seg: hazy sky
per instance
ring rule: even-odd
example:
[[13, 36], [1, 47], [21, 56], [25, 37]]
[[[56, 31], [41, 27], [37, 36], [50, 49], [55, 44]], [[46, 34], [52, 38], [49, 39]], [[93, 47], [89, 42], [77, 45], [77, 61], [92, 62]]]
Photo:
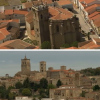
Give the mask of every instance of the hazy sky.
[[42, 61], [46, 61], [47, 69], [49, 68], [47, 67], [54, 67], [54, 69], [59, 69], [61, 65], [63, 65], [67, 66], [67, 69], [71, 68], [77, 70], [83, 69], [89, 67], [94, 67], [92, 68], [99, 67], [100, 65], [100, 51], [0, 51], [0, 76], [5, 76], [5, 74], [9, 74], [10, 76], [14, 76], [15, 73], [21, 70], [21, 58], [22, 60], [25, 56], [26, 53], [27, 58], [30, 59], [31, 63], [31, 70], [38, 70], [39, 72], [39, 62]]

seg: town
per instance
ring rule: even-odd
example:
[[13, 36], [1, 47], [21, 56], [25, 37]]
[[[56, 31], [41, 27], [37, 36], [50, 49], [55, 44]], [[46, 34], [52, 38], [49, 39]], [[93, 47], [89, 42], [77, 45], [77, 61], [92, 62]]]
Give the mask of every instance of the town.
[[99, 37], [100, 33], [100, 1], [98, 0], [0, 0], [0, 49], [99, 49], [100, 47], [100, 41]]
[[[3, 77], [0, 77], [0, 100], [100, 100], [100, 67], [96, 69], [95, 73], [93, 74], [93, 71], [90, 67], [90, 73], [92, 73], [92, 74], [88, 75], [86, 74], [89, 74], [89, 69], [77, 71], [73, 69], [67, 69], [67, 67], [65, 66], [60, 66], [60, 68], [59, 69], [55, 69], [52, 67], [48, 67], [48, 70], [47, 67], [47, 62], [43, 61], [40, 61], [39, 64], [39, 71], [33, 70], [35, 71], [31, 71], [31, 65], [30, 58], [29, 60], [26, 56], [22, 59], [21, 60], [21, 71], [18, 72], [12, 77], [7, 74]], [[99, 75], [98, 73], [99, 71]]]

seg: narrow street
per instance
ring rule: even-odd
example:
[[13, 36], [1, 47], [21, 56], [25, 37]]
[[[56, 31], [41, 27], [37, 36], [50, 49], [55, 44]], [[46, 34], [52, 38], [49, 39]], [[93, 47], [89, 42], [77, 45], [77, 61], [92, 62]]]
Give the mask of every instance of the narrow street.
[[[74, 7], [75, 12], [78, 12], [74, 14], [77, 14], [75, 15], [79, 18], [80, 26], [81, 24], [81, 29], [86, 33], [90, 32], [91, 26], [90, 27], [89, 23], [87, 23], [85, 19], [84, 18], [84, 17], [80, 11], [80, 10]], [[98, 38], [98, 35], [96, 34], [92, 34], [91, 33], [90, 38]], [[87, 39], [86, 38], [86, 40], [87, 40]]]

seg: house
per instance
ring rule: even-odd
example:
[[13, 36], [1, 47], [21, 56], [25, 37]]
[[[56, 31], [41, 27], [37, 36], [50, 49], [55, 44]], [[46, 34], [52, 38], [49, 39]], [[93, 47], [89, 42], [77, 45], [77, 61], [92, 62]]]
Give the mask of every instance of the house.
[[17, 39], [13, 40], [7, 41], [1, 44], [0, 45], [0, 49], [40, 49], [38, 47], [25, 42], [19, 39]]
[[7, 28], [1, 28], [0, 31], [0, 44], [5, 42], [6, 41], [11, 40], [12, 39], [11, 34], [5, 29]]

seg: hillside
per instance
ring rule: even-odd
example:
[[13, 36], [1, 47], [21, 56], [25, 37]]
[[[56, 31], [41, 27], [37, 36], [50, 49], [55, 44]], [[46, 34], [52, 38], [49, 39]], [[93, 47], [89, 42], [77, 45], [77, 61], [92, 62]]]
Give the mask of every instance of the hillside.
[[87, 76], [91, 76], [100, 75], [100, 67], [96, 67], [98, 68], [88, 68], [80, 70], [80, 73], [86, 75]]

